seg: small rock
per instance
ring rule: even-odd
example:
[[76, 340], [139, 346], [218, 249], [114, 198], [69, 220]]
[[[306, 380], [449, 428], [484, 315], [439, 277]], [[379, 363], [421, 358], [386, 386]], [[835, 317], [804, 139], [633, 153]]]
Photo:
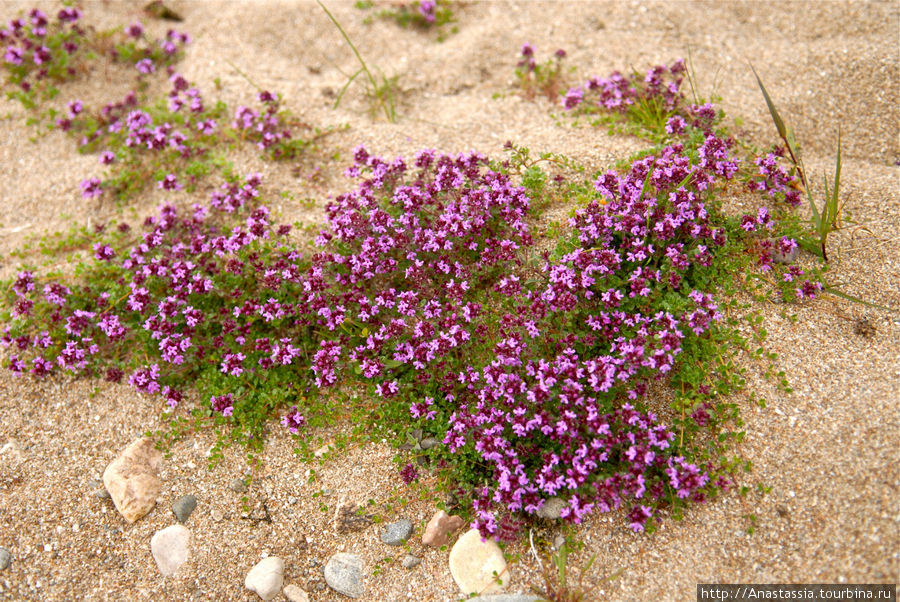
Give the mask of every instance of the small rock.
[[0, 448], [0, 459], [2, 459], [5, 464], [15, 467], [22, 463], [25, 458], [25, 456], [21, 448], [17, 442], [11, 439]]
[[236, 478], [229, 484], [229, 488], [236, 493], [246, 493], [248, 490], [247, 484], [245, 483], [244, 479]]
[[5, 570], [10, 566], [12, 557], [10, 552], [5, 548], [0, 547], [0, 570]]
[[172, 505], [173, 512], [180, 523], [184, 523], [195, 509], [197, 504], [197, 498], [192, 495], [185, 495], [176, 500]]
[[223, 520], [224, 516], [221, 510], [217, 509], [213, 509], [210, 514], [212, 519], [216, 522], [220, 522]]
[[332, 450], [334, 446], [334, 442], [330, 442], [314, 451], [314, 457], [318, 458], [322, 457]]
[[151, 551], [160, 573], [164, 576], [169, 576], [175, 573], [179, 567], [187, 561], [190, 555], [190, 549], [191, 533], [187, 528], [181, 525], [172, 525], [155, 533], [150, 540]]
[[92, 480], [88, 482], [88, 487], [91, 491], [91, 495], [100, 499], [106, 499], [110, 498], [110, 494], [105, 488], [102, 482], [97, 480]]
[[427, 450], [437, 446], [440, 443], [437, 438], [429, 437], [423, 439], [419, 444], [422, 450]]
[[408, 519], [401, 519], [401, 520], [388, 524], [382, 532], [380, 537], [382, 542], [388, 545], [395, 546], [403, 545], [413, 532], [413, 525]]
[[337, 553], [329, 559], [324, 570], [324, 575], [327, 585], [337, 592], [356, 599], [364, 594], [365, 589], [362, 582], [363, 578], [364, 564], [362, 558], [356, 555], [347, 553]]
[[442, 510], [438, 510], [426, 526], [422, 539], [423, 545], [434, 547], [440, 547], [449, 544], [449, 539], [455, 532], [464, 527], [465, 523], [461, 517], [457, 516], [450, 516]]
[[149, 438], [142, 437], [130, 444], [106, 469], [103, 474], [103, 483], [118, 510], [129, 523], [133, 523], [148, 513], [155, 504], [161, 488], [161, 483], [156, 471], [162, 459], [161, 453], [155, 449], [153, 441]]
[[282, 592], [289, 602], [310, 602], [307, 593], [299, 587], [293, 584], [286, 585], [282, 591]]
[[552, 497], [547, 499], [537, 512], [537, 516], [544, 519], [553, 520], [561, 518], [561, 511], [568, 505], [562, 498], [556, 497]]
[[565, 546], [566, 540], [563, 535], [557, 535], [553, 542], [553, 546], [555, 550], [560, 550], [564, 544]]
[[498, 545], [492, 540], [482, 541], [480, 533], [477, 529], [471, 529], [460, 537], [451, 550], [449, 557], [449, 568], [454, 579], [463, 594], [478, 593], [486, 594], [500, 593], [509, 586], [510, 576], [504, 556]]
[[250, 570], [246, 576], [244, 584], [247, 589], [254, 592], [262, 599], [267, 601], [273, 599], [281, 590], [283, 583], [284, 562], [280, 557], [270, 556], [260, 561]]
[[407, 569], [411, 569], [417, 566], [421, 563], [421, 559], [409, 554], [407, 554], [401, 562], [402, 566]]

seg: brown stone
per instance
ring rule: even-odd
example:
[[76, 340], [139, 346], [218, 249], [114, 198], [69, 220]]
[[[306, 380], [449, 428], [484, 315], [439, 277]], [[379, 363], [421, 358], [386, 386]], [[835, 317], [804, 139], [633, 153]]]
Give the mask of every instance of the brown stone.
[[103, 483], [118, 510], [129, 523], [134, 522], [148, 513], [154, 506], [161, 489], [161, 482], [157, 475], [157, 470], [162, 458], [161, 453], [155, 449], [153, 440], [143, 437], [130, 444], [105, 470], [103, 476]]
[[458, 516], [449, 516], [444, 510], [439, 510], [430, 520], [425, 529], [422, 539], [423, 544], [432, 547], [441, 547], [449, 544], [450, 537], [465, 526], [464, 520]]

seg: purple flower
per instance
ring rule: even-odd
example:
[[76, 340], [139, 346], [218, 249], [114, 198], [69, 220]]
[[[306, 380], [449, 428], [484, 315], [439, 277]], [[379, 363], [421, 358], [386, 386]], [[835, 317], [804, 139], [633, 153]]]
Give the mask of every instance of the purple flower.
[[137, 39], [141, 37], [144, 31], [143, 25], [138, 21], [137, 21], [126, 27], [125, 32], [130, 37]]
[[97, 260], [102, 261], [108, 261], [112, 259], [115, 255], [115, 253], [111, 246], [98, 242], [93, 245], [94, 255]]
[[210, 403], [213, 410], [219, 413], [223, 416], [228, 417], [233, 414], [233, 409], [234, 399], [232, 394], [229, 393], [221, 396], [211, 396]]
[[23, 52], [20, 48], [13, 46], [7, 46], [4, 56], [4, 61], [9, 64], [16, 65], [21, 65], [23, 60]]
[[81, 11], [74, 7], [65, 7], [58, 12], [58, 19], [63, 22], [68, 22], [72, 23], [80, 19], [82, 15]]
[[527, 42], [522, 45], [521, 50], [521, 55], [524, 57], [530, 57], [534, 56], [535, 52], [534, 46], [530, 43]]
[[104, 165], [109, 165], [114, 162], [116, 157], [114, 153], [110, 151], [103, 151], [99, 157], [99, 162]]
[[72, 119], [83, 111], [83, 103], [79, 100], [70, 101], [67, 105], [67, 108]]
[[178, 183], [177, 178], [173, 173], [169, 173], [162, 180], [158, 182], [158, 188], [163, 190], [174, 191], [179, 190], [183, 187]]
[[436, 19], [435, 10], [436, 12], [436, 2], [433, 0], [421, 0], [419, 4], [419, 14], [429, 23], [434, 23]]
[[418, 471], [416, 469], [411, 463], [407, 463], [400, 471], [401, 477], [404, 483], [408, 485], [417, 480], [419, 477]]
[[102, 195], [101, 181], [98, 178], [94, 177], [81, 182], [82, 193], [82, 197], [86, 199], [96, 198]]
[[135, 65], [138, 71], [142, 74], [150, 74], [154, 73], [156, 69], [155, 65], [151, 59], [146, 58], [138, 61]]
[[293, 434], [298, 434], [300, 428], [306, 426], [306, 418], [300, 414], [296, 406], [292, 406], [290, 411], [282, 417], [281, 424], [285, 427]]

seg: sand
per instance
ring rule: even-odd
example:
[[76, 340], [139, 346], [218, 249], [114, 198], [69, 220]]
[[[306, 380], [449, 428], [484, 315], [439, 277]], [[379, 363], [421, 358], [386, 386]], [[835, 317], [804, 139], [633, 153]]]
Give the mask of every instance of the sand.
[[[561, 152], [596, 170], [643, 147], [641, 141], [577, 126], [544, 100], [526, 101], [512, 87], [517, 50], [525, 40], [537, 45], [539, 59], [562, 47], [580, 79], [618, 69], [640, 68], [692, 54], [701, 92], [717, 94], [729, 116], [742, 119], [746, 137], [764, 146], [776, 135], [747, 62], [751, 60], [796, 128], [812, 173], [831, 169], [839, 126], [844, 148], [843, 186], [848, 209], [857, 223], [831, 238], [831, 280], [845, 283], [844, 290], [874, 303], [900, 309], [900, 160], [899, 3], [577, 2], [470, 2], [457, 9], [459, 32], [438, 43], [434, 34], [402, 30], [390, 22], [361, 23], [364, 15], [349, 2], [328, 3], [370, 65], [397, 76], [402, 91], [396, 124], [371, 116], [361, 86], [352, 87], [336, 111], [331, 104], [356, 60], [315, 3], [210, 1], [172, 2], [194, 40], [178, 68], [210, 97], [219, 96], [231, 105], [250, 101], [255, 89], [231, 64], [264, 87], [282, 92], [289, 108], [313, 125], [349, 128], [326, 137], [319, 151], [298, 164], [301, 176], [322, 168], [314, 182], [244, 152], [234, 157], [243, 170], [263, 172], [266, 191], [288, 190], [315, 203], [273, 202], [285, 221], [318, 222], [326, 198], [350, 187], [341, 174], [355, 145], [389, 157], [427, 147], [453, 152], [475, 149], [499, 157], [506, 139], [539, 151]], [[163, 464], [161, 500], [150, 514], [131, 526], [88, 486], [121, 449], [142, 433], [160, 428], [160, 402], [146, 400], [125, 385], [61, 378], [37, 382], [0, 373], [0, 445], [16, 442], [0, 456], [0, 545], [12, 551], [12, 565], [0, 574], [0, 597], [7, 599], [258, 600], [242, 586], [245, 573], [266, 553], [285, 559], [285, 581], [305, 588], [313, 601], [343, 599], [323, 585], [321, 567], [337, 550], [361, 554], [367, 567], [365, 600], [455, 600], [460, 598], [447, 568], [447, 550], [423, 550], [418, 541], [434, 502], [412, 500], [383, 519], [410, 518], [417, 529], [408, 549], [424, 559], [413, 571], [398, 565], [406, 551], [381, 545], [377, 525], [349, 536], [336, 533], [333, 521], [338, 502], [415, 498], [396, 473], [389, 442], [341, 449], [308, 465], [297, 460], [292, 439], [273, 427], [244, 503], [227, 485], [250, 472], [246, 450], [231, 447], [215, 470], [205, 468], [212, 433], [193, 434], [175, 444]], [[585, 546], [569, 563], [575, 568], [598, 556], [585, 581], [595, 587], [588, 600], [694, 600], [696, 583], [762, 582], [897, 583], [900, 563], [900, 317], [832, 297], [800, 305], [757, 305], [794, 393], [780, 393], [748, 363], [748, 388], [769, 400], [763, 409], [740, 397], [748, 435], [738, 451], [755, 467], [744, 482], [772, 488], [767, 495], [729, 493], [713, 503], [688, 509], [682, 521], [666, 520], [653, 536], [631, 533], [620, 514], [597, 516], [570, 533]], [[5, 182], [0, 191], [0, 276], [9, 276], [19, 263], [7, 255], [31, 236], [109, 219], [116, 208], [82, 201], [78, 182], [99, 172], [95, 157], [75, 154], [72, 141], [57, 131], [31, 144], [22, 109], [3, 99], [0, 109], [0, 162]], [[187, 523], [194, 537], [193, 557], [173, 578], [159, 576], [148, 545], [152, 533], [173, 523], [171, 502], [188, 492], [198, 497], [198, 507]], [[98, 105], [125, 92], [115, 71], [100, 71], [66, 88], [63, 96]], [[106, 28], [139, 18], [141, 2], [89, 2], [85, 6], [90, 21]], [[513, 592], [539, 583], [537, 565], [525, 545], [510, 546]], [[306, 431], [313, 449], [352, 430], [341, 422], [334, 427]], [[137, 215], [152, 210], [163, 198], [152, 192], [134, 201]], [[3, 21], [32, 4], [15, 0], [0, 5]], [[855, 322], [865, 317], [877, 330], [872, 338], [856, 334]], [[536, 535], [551, 539], [560, 530], [547, 528]], [[156, 33], [167, 25], [142, 19]], [[757, 199], [736, 199], [750, 208]]]

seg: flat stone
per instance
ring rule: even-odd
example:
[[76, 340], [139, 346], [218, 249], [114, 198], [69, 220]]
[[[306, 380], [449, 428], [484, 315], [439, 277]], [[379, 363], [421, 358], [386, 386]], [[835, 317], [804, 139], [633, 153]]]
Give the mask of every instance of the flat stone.
[[296, 585], [290, 584], [285, 586], [282, 592], [289, 602], [309, 602], [308, 593]]
[[161, 488], [161, 482], [157, 475], [158, 467], [162, 459], [162, 454], [156, 449], [151, 438], [142, 437], [130, 444], [106, 469], [103, 474], [103, 483], [117, 509], [128, 522], [132, 523], [144, 516], [154, 507]]
[[408, 519], [402, 519], [401, 520], [388, 524], [382, 532], [380, 536], [382, 542], [388, 545], [395, 546], [399, 546], [406, 542], [413, 532], [413, 525]]
[[437, 439], [432, 437], [428, 437], [423, 439], [419, 444], [422, 450], [427, 450], [437, 446], [441, 442]]
[[337, 592], [353, 598], [357, 598], [363, 595], [365, 590], [363, 580], [364, 564], [362, 558], [356, 555], [347, 553], [336, 553], [329, 560], [324, 569], [324, 575], [327, 585]]
[[537, 512], [537, 516], [544, 519], [551, 520], [559, 519], [561, 516], [561, 512], [568, 504], [562, 498], [556, 497], [548, 498]]
[[248, 490], [247, 484], [245, 483], [244, 479], [236, 478], [229, 484], [229, 489], [237, 493], [246, 493]]
[[160, 573], [164, 576], [172, 576], [180, 566], [189, 559], [190, 551], [191, 533], [187, 528], [181, 525], [173, 525], [154, 533], [150, 541], [151, 551]]
[[426, 526], [425, 531], [422, 537], [422, 543], [427, 546], [438, 548], [449, 544], [450, 536], [465, 526], [465, 522], [460, 516], [449, 516], [444, 510], [438, 510], [434, 515]]
[[501, 593], [509, 586], [510, 576], [502, 551], [493, 540], [482, 541], [481, 535], [477, 529], [471, 529], [460, 537], [451, 550], [449, 557], [449, 566], [452, 576], [463, 594], [484, 594]]
[[419, 565], [422, 561], [421, 559], [413, 555], [407, 554], [401, 562], [402, 566], [407, 569], [411, 569]]
[[260, 561], [250, 570], [246, 576], [244, 584], [247, 589], [254, 592], [262, 599], [266, 601], [271, 600], [280, 593], [283, 583], [284, 562], [280, 557], [270, 556]]
[[187, 520], [196, 507], [197, 503], [197, 498], [192, 495], [186, 495], [177, 499], [172, 505], [172, 509], [179, 523], [183, 523]]
[[5, 570], [10, 566], [12, 557], [10, 552], [5, 548], [0, 547], [0, 570]]

